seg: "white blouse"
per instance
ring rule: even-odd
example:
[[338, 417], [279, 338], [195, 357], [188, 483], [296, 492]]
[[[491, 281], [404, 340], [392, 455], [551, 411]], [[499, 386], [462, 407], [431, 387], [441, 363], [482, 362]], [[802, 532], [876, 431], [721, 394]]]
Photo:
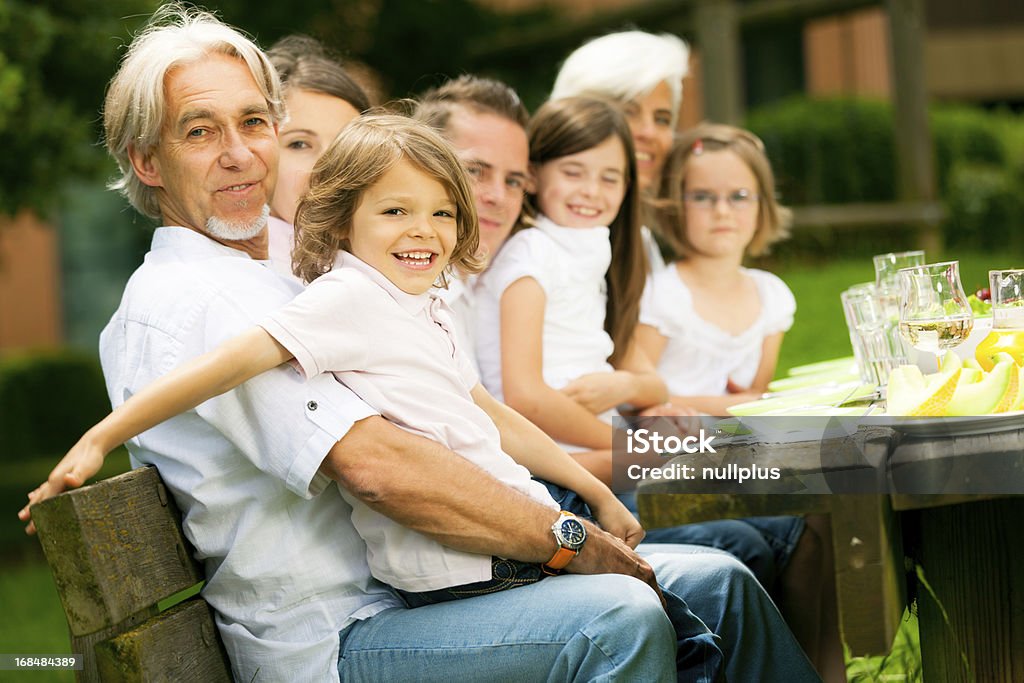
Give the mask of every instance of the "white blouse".
[[676, 267], [670, 266], [649, 278], [641, 303], [640, 322], [656, 328], [668, 341], [657, 365], [657, 370], [668, 386], [670, 394], [680, 396], [725, 395], [728, 380], [745, 387], [752, 383], [760, 364], [764, 339], [773, 334], [786, 331], [792, 326], [796, 305], [795, 298], [786, 284], [773, 274], [757, 269], [740, 269], [744, 274], [754, 280], [761, 303], [760, 313], [754, 323], [741, 333], [734, 335], [700, 317], [695, 310], [691, 291], [681, 279]]
[[477, 355], [482, 385], [499, 400], [504, 400], [501, 372], [500, 300], [505, 290], [522, 277], [534, 278], [545, 292], [546, 298], [543, 327], [543, 377], [546, 384], [558, 390], [583, 374], [613, 370], [607, 361], [614, 349], [612, 340], [604, 330], [607, 296], [604, 278], [611, 261], [610, 233], [608, 227], [578, 228], [562, 227], [541, 216], [535, 227], [523, 230], [512, 236], [501, 249], [490, 266], [479, 278], [476, 290], [477, 302], [476, 329]]

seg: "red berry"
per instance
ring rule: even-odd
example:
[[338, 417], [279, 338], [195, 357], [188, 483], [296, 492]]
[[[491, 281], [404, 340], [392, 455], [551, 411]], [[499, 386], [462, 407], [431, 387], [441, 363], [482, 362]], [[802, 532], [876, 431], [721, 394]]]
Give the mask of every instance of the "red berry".
[[991, 293], [989, 288], [981, 288], [976, 293], [977, 298], [984, 301], [988, 301], [991, 300]]

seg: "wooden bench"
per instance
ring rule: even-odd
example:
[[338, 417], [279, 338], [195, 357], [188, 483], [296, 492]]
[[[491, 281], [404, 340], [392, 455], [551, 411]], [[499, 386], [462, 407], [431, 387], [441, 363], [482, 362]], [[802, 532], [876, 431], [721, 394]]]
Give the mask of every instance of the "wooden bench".
[[208, 604], [197, 594], [161, 612], [159, 603], [204, 581], [203, 569], [193, 558], [192, 548], [182, 533], [180, 513], [154, 467], [141, 468], [58, 496], [33, 507], [32, 515], [65, 612], [71, 638], [72, 652], [83, 655], [84, 669], [78, 672], [78, 681], [130, 682], [161, 681], [213, 683], [232, 680], [228, 661]]

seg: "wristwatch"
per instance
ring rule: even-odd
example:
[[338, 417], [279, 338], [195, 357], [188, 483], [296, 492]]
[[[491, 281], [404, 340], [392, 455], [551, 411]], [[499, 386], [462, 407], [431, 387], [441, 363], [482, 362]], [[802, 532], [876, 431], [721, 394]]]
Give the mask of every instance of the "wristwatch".
[[545, 573], [553, 575], [559, 573], [579, 552], [585, 543], [587, 536], [586, 528], [577, 516], [569, 512], [562, 510], [551, 527], [552, 532], [560, 547], [549, 561], [541, 566]]

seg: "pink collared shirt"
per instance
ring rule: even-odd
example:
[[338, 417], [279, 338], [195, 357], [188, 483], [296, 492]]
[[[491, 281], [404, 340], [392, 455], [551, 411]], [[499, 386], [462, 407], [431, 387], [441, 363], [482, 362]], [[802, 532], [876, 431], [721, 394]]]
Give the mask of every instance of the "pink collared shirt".
[[[295, 356], [295, 363], [307, 379], [328, 371], [386, 418], [406, 430], [436, 440], [514, 488], [557, 510], [547, 490], [500, 448], [500, 434], [488, 415], [475, 404], [469, 392], [479, 381], [468, 357], [457, 347], [451, 309], [434, 294], [411, 295], [399, 289], [376, 270], [347, 252], [340, 252], [333, 270], [314, 281], [295, 299], [260, 324]], [[342, 491], [353, 508], [352, 521], [368, 545], [368, 562], [375, 577], [399, 589], [419, 592], [490, 579], [490, 557], [451, 550], [424, 536], [396, 524]]]

